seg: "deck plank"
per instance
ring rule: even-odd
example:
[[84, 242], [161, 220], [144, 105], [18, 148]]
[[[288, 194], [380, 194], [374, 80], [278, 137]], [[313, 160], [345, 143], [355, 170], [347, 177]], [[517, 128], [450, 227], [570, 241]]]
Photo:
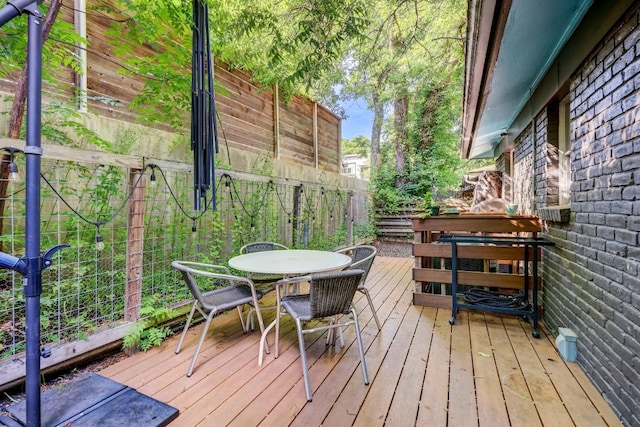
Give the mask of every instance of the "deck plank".
[[600, 416], [609, 427], [621, 427], [623, 425], [611, 407], [598, 392], [593, 385], [584, 372], [577, 363], [567, 363], [567, 367], [572, 373], [574, 378], [587, 395]]
[[408, 356], [400, 378], [396, 386], [396, 391], [386, 418], [386, 424], [393, 426], [406, 426], [413, 425], [416, 421], [423, 390], [422, 386], [429, 354], [429, 350], [435, 325], [436, 309], [432, 307], [423, 307], [414, 336], [410, 345]]
[[[313, 406], [307, 405], [302, 413], [297, 415], [293, 425], [312, 425], [316, 423], [326, 423], [330, 426], [330, 421], [323, 420], [341, 397], [345, 394], [350, 394], [347, 390], [349, 386], [356, 390], [367, 390], [363, 382], [354, 330], [350, 328], [346, 332], [344, 340], [352, 346], [348, 349], [349, 358], [345, 359], [348, 363], [336, 370], [319, 385], [312, 380], [312, 387], [318, 387], [314, 391], [314, 397]], [[389, 313], [394, 309], [396, 297], [389, 297], [393, 292], [387, 295], [382, 306], [377, 307], [378, 314], [383, 320], [383, 330], [379, 332], [368, 309], [358, 316], [362, 321], [362, 329], [363, 343], [367, 357], [368, 372], [371, 380], [375, 375], [376, 366], [369, 352], [378, 341], [381, 335], [388, 334], [387, 330], [391, 329], [393, 324], [389, 322]], [[399, 261], [392, 263], [386, 273], [379, 279], [396, 284], [400, 281], [395, 277], [407, 274]], [[403, 292], [399, 286], [388, 287], [396, 292]], [[272, 416], [272, 420], [277, 420], [278, 410]], [[352, 376], [354, 380], [350, 385], [346, 384]], [[367, 300], [363, 299], [363, 305]]]
[[484, 313], [475, 312], [470, 315], [470, 329], [474, 375], [478, 407], [478, 419], [480, 427], [509, 426], [509, 420], [495, 358], [495, 353], [500, 350], [492, 345], [486, 325]]
[[[176, 398], [170, 401], [173, 406], [184, 410], [184, 415], [181, 419], [184, 425], [196, 425], [207, 418], [239, 390], [249, 386], [256, 376], [274, 363], [274, 359], [270, 357], [266, 359], [262, 367], [258, 366], [256, 357], [258, 352], [259, 340], [258, 334], [254, 334], [253, 346], [251, 346], [244, 352], [201, 381], [191, 385], [190, 393], [183, 393]], [[294, 330], [289, 326], [283, 325], [282, 337], [296, 336]], [[288, 340], [284, 339], [280, 344], [281, 351], [286, 352], [289, 347]], [[264, 388], [264, 383], [259, 385], [258, 391]], [[282, 356], [277, 361], [281, 360]]]
[[575, 380], [567, 365], [562, 359], [557, 351], [548, 341], [548, 337], [545, 333], [540, 339], [536, 339], [527, 334], [529, 340], [537, 353], [545, 371], [565, 406], [573, 422], [578, 426], [588, 425], [593, 427], [606, 426], [605, 421], [599, 417], [598, 411], [592, 404], [585, 392], [572, 386]]
[[[577, 364], [562, 362], [548, 334], [539, 339], [531, 338], [531, 326], [517, 318], [462, 310], [454, 327], [449, 324], [450, 310], [415, 306], [411, 303], [414, 284], [411, 274], [414, 259], [377, 257], [367, 283], [383, 328], [379, 333], [366, 300], [359, 292], [353, 300], [360, 318], [371, 385], [364, 385], [353, 327], [344, 331], [345, 348], [326, 346], [323, 334], [310, 334], [305, 338], [314, 400], [306, 403], [295, 325], [287, 316], [283, 317], [279, 359], [267, 354], [263, 366], [257, 366], [259, 332], [243, 334], [235, 311], [214, 320], [192, 377], [185, 375], [202, 326], [198, 324], [189, 330], [182, 353], [174, 353], [179, 336], [172, 337], [159, 347], [132, 356], [102, 370], [99, 374], [133, 387], [150, 396], [178, 408], [181, 414], [170, 426], [249, 425], [276, 426], [366, 425], [409, 426], [509, 425], [516, 426], [598, 425], [621, 426], [620, 421]], [[264, 310], [265, 323], [269, 323], [275, 314], [274, 310]], [[265, 305], [274, 303], [273, 292], [262, 298]]]
[[[531, 333], [531, 327], [528, 323], [524, 329], [518, 318], [512, 317], [504, 317], [503, 321], [509, 332], [509, 337], [513, 347], [518, 349], [516, 353], [517, 358], [532, 398], [535, 402], [538, 413], [544, 425], [567, 426], [572, 426], [574, 425], [555, 388], [552, 383], [528, 337]], [[540, 334], [545, 334], [542, 330]]]
[[[274, 406], [285, 396], [289, 393], [291, 377], [299, 374], [299, 356], [296, 351], [295, 339], [283, 341], [281, 348], [282, 352], [278, 359], [271, 358], [261, 367], [254, 366], [249, 367], [251, 378], [239, 388], [237, 383], [228, 383], [226, 391], [224, 387], [220, 391], [232, 396], [208, 414], [198, 425], [206, 426], [219, 425], [257, 425]], [[313, 345], [317, 346], [324, 345], [321, 339], [316, 339]], [[291, 330], [287, 336], [295, 336], [295, 332]]]
[[[389, 279], [406, 285], [395, 287], [393, 292], [386, 301], [398, 301], [391, 312], [385, 316], [387, 319], [382, 330], [366, 352], [367, 364], [371, 382], [368, 387], [363, 384], [362, 375], [352, 375], [343, 392], [338, 398], [324, 420], [323, 425], [337, 425], [346, 424], [351, 425], [355, 419], [379, 371], [388, 350], [393, 342], [407, 310], [411, 306], [412, 288], [408, 285], [411, 281], [409, 272], [400, 270], [395, 273], [394, 278]], [[388, 308], [391, 304], [387, 304], [380, 308], [382, 313], [386, 313]], [[371, 322], [366, 326], [377, 330], [375, 322]]]
[[418, 325], [422, 310], [410, 305], [402, 317], [400, 326], [388, 350], [376, 375], [376, 381], [369, 386], [370, 397], [365, 400], [359, 411], [354, 423], [355, 426], [383, 426], [388, 412], [404, 366], [407, 362], [408, 355], [414, 335]]
[[476, 396], [474, 384], [469, 318], [469, 313], [465, 311], [458, 313], [456, 323], [452, 328], [451, 339], [450, 369], [449, 388], [449, 396], [448, 425], [464, 427], [467, 426], [477, 426], [478, 422]]
[[535, 405], [516, 356], [516, 350], [510, 342], [501, 317], [493, 316], [486, 316], [486, 322], [492, 344], [495, 349], [494, 354], [501, 381], [502, 391], [506, 404], [509, 417], [509, 425], [516, 427], [520, 426], [525, 427], [543, 425], [536, 410]]
[[423, 385], [423, 392], [416, 425], [423, 426], [447, 426], [449, 383], [449, 363], [451, 343], [451, 331], [452, 327], [449, 323], [450, 310], [438, 309], [435, 320], [435, 325], [432, 337], [430, 350]]

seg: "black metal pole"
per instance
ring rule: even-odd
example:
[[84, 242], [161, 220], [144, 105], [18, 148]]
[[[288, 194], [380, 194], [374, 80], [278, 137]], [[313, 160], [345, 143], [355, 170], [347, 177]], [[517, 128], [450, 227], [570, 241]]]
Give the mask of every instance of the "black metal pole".
[[41, 142], [42, 34], [42, 14], [38, 7], [42, 0], [9, 0], [7, 5], [0, 9], [0, 27], [13, 18], [24, 13], [28, 13], [27, 88], [27, 125], [25, 153], [26, 159], [26, 231], [25, 257], [20, 259], [8, 254], [0, 252], [0, 268], [11, 269], [25, 276], [24, 285], [26, 319], [25, 323], [26, 347], [26, 421], [28, 427], [41, 427], [40, 372], [40, 358], [42, 354], [40, 347], [40, 296], [42, 292], [42, 270], [51, 265], [51, 256], [58, 250], [69, 245], [58, 245], [50, 249], [44, 254], [40, 256], [40, 200]]
[[28, 427], [39, 427], [41, 422], [40, 379], [40, 297], [42, 290], [42, 268], [40, 256], [40, 194], [41, 148], [41, 88], [42, 66], [42, 14], [35, 7], [29, 15], [27, 64], [28, 78], [26, 147], [25, 146], [26, 164], [26, 238], [25, 255], [27, 259], [27, 275], [24, 285], [26, 301], [26, 392], [27, 396], [26, 409]]

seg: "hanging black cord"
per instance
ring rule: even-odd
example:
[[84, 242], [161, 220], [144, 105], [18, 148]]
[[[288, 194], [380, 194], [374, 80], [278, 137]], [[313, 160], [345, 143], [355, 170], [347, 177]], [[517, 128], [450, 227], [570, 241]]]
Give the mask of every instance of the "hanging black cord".
[[[223, 174], [227, 179], [230, 184], [231, 188], [231, 193], [235, 193], [236, 198], [241, 207], [245, 214], [249, 216], [253, 222], [254, 217], [257, 215], [264, 205], [267, 195], [273, 184], [271, 180], [267, 182], [267, 186], [263, 193], [260, 201], [257, 205], [255, 212], [249, 212], [248, 210], [242, 201], [240, 196], [235, 185], [235, 182], [231, 176], [227, 174]], [[234, 199], [235, 198], [231, 197], [232, 205], [233, 206]]]
[[196, 220], [202, 217], [206, 212], [208, 206], [212, 204], [212, 200], [210, 200], [204, 210], [202, 210], [199, 214], [195, 216], [189, 215], [179, 201], [175, 194], [170, 185], [169, 185], [163, 170], [159, 166], [155, 166], [160, 172], [163, 178], [171, 196], [175, 202], [181, 212], [187, 217], [192, 220]]
[[121, 211], [128, 202], [133, 194], [133, 191], [137, 188], [139, 183], [142, 178], [143, 174], [141, 173], [129, 192], [127, 196], [121, 205], [107, 220], [103, 221], [92, 221], [88, 219], [81, 214], [68, 203], [64, 198], [53, 186], [41, 172], [40, 175], [41, 177], [48, 186], [65, 205], [79, 218], [86, 223], [91, 224], [97, 227], [108, 223], [112, 221], [115, 217], [119, 215]]
[[278, 186], [274, 184], [274, 189], [280, 205], [282, 209], [286, 215], [291, 216], [293, 213], [293, 207], [290, 212], [288, 211], [287, 210], [285, 206], [281, 196], [279, 192], [278, 191]]
[[[133, 185], [124, 201], [108, 219], [103, 221], [93, 221], [88, 219], [69, 204], [66, 200], [47, 179], [41, 172], [41, 177], [47, 185], [62, 202], [79, 218], [86, 223], [99, 227], [110, 222], [121, 213], [122, 209], [127, 205], [133, 194], [134, 190], [136, 190], [144, 174], [141, 172], [136, 181]], [[187, 217], [193, 221], [200, 219], [205, 213], [207, 209], [203, 210], [198, 216], [189, 215], [180, 203], [171, 187], [169, 185], [163, 170], [158, 165], [146, 165], [142, 172], [144, 172], [148, 167], [152, 169], [157, 168], [162, 176], [173, 200], [174, 200], [180, 211]], [[213, 203], [209, 200], [209, 204]]]
[[464, 300], [470, 304], [491, 306], [492, 307], [510, 308], [517, 309], [526, 309], [529, 305], [527, 300], [523, 294], [507, 294], [494, 291], [489, 291], [482, 288], [471, 288], [464, 292]]
[[[313, 199], [310, 203], [309, 192], [310, 191], [304, 191], [303, 194], [307, 211], [307, 212], [311, 212], [312, 217], [312, 221], [315, 221], [316, 217], [315, 214], [314, 203]], [[314, 199], [315, 197], [315, 190], [314, 192]]]
[[326, 202], [330, 216], [332, 219], [334, 210], [337, 204], [337, 200], [339, 196], [340, 192], [340, 190], [335, 190], [333, 194], [333, 202], [329, 204], [329, 199], [327, 194], [327, 190], [322, 189], [322, 195], [324, 198]]
[[[226, 149], [229, 167], [230, 166], [232, 165], [230, 154], [229, 146], [228, 142], [224, 128], [221, 118], [217, 109], [216, 110], [216, 115], [220, 129], [221, 130]], [[216, 134], [217, 136], [217, 131]]]

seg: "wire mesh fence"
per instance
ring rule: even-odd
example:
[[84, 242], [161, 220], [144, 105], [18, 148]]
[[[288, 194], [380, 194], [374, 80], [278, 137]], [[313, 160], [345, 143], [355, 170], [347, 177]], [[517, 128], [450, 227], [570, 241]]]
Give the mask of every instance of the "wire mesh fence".
[[[221, 173], [216, 180], [216, 211], [210, 199], [206, 212], [195, 212], [192, 207], [193, 184], [191, 173], [155, 165], [136, 170], [121, 166], [95, 164], [90, 162], [53, 160], [42, 159], [41, 200], [41, 246], [43, 251], [60, 243], [70, 244], [69, 248], [56, 253], [52, 267], [42, 271], [41, 322], [43, 344], [73, 342], [139, 317], [143, 306], [177, 307], [188, 297], [188, 291], [178, 274], [170, 265], [174, 259], [223, 264], [245, 244], [254, 241], [276, 241], [292, 248], [328, 249], [347, 244], [352, 227], [366, 233], [368, 195], [321, 183], [297, 182], [251, 174]], [[23, 278], [11, 270], [0, 270], [0, 361], [17, 356], [25, 347]], [[25, 183], [3, 179], [0, 183], [0, 250], [19, 257], [23, 255], [25, 243]], [[24, 167], [24, 160], [17, 156], [15, 162], [20, 169]]]

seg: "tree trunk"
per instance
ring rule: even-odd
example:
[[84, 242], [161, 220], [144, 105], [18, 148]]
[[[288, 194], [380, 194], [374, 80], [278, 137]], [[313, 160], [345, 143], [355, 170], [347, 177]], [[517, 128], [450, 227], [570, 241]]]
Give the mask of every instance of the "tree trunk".
[[380, 152], [380, 144], [382, 127], [384, 116], [384, 105], [379, 100], [379, 96], [376, 92], [372, 97], [372, 100], [374, 112], [374, 117], [372, 127], [371, 150], [371, 156], [370, 160], [371, 170], [371, 177], [377, 171], [381, 163]]
[[396, 169], [396, 187], [399, 188], [403, 185], [403, 177], [406, 166], [406, 158], [405, 149], [407, 138], [407, 119], [408, 97], [406, 89], [403, 88], [398, 91], [394, 104], [394, 120]]
[[377, 79], [377, 83], [372, 95], [372, 105], [374, 113], [374, 118], [372, 126], [371, 153], [371, 176], [375, 173], [381, 164], [380, 151], [380, 147], [382, 127], [384, 119], [384, 104], [380, 99], [380, 95], [386, 86], [388, 76], [390, 72], [390, 67], [386, 67], [380, 74]]
[[[404, 85], [400, 84], [395, 86], [394, 95], [394, 119], [393, 123], [395, 138], [394, 136], [395, 156], [396, 188], [401, 188], [404, 183], [404, 174], [406, 167], [406, 146], [408, 134], [407, 130], [408, 88]], [[397, 58], [402, 55], [403, 49], [401, 41], [393, 34], [390, 39], [390, 49], [392, 57]]]
[[[24, 117], [27, 92], [27, 63], [26, 60], [16, 85], [12, 107], [10, 113], [8, 138], [19, 139]], [[0, 164], [0, 236], [3, 235], [5, 203], [7, 198], [8, 179], [9, 172], [8, 167], [10, 159], [10, 154], [3, 154]], [[51, 4], [44, 19], [42, 30], [42, 40], [43, 44], [48, 38], [52, 27], [57, 17], [59, 11], [62, 5], [62, 0], [52, 0]], [[3, 244], [0, 239], [0, 251], [3, 251]]]

